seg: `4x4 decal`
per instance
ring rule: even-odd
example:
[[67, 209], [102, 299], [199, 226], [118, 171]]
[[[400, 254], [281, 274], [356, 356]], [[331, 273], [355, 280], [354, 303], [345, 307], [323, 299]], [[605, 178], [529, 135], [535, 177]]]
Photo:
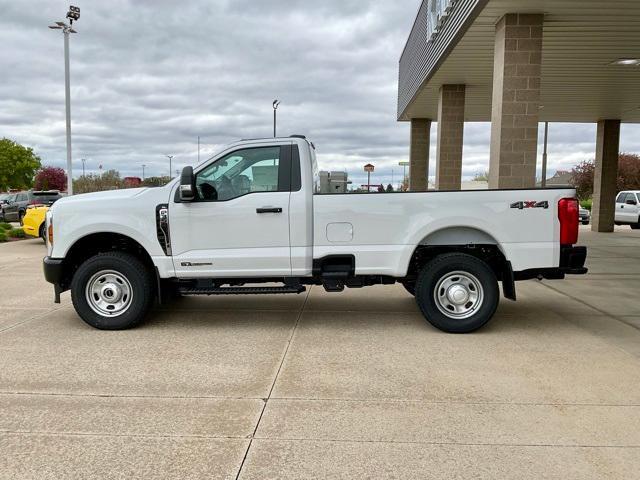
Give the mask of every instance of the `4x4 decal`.
[[518, 201], [520, 202], [515, 202], [510, 205], [510, 208], [516, 208], [521, 210], [531, 208], [541, 208], [548, 209], [549, 205], [548, 201], [539, 201], [541, 202], [533, 201]]

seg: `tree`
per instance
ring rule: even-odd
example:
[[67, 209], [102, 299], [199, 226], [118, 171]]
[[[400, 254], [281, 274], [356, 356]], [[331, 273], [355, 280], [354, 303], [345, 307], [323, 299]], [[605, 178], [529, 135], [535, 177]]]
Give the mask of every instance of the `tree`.
[[581, 200], [585, 200], [592, 197], [593, 192], [594, 170], [594, 160], [587, 160], [581, 162], [573, 168], [570, 182], [572, 186], [576, 188], [577, 197]]
[[386, 188], [386, 192], [389, 193], [394, 191], [394, 189], [392, 185], [390, 184], [388, 184]]
[[477, 181], [488, 182], [489, 178], [489, 172], [490, 171], [486, 170], [484, 172], [480, 172], [476, 173], [472, 179], [473, 181]]
[[377, 192], [381, 193], [385, 193], [385, 189], [383, 185], [381, 183], [377, 188]]
[[114, 170], [109, 170], [99, 175], [91, 174], [82, 176], [74, 180], [74, 193], [86, 193], [100, 191], [119, 189], [125, 187], [118, 171]]
[[142, 182], [142, 186], [153, 187], [163, 186], [167, 184], [171, 179], [170, 177], [166, 176], [162, 176], [160, 177], [149, 177], [145, 178]]
[[35, 155], [32, 149], [21, 145], [7, 138], [0, 139], [0, 191], [7, 191], [12, 188], [17, 189], [25, 189], [30, 188], [33, 184], [33, 178], [36, 171], [40, 168], [41, 162], [39, 157]]
[[37, 190], [58, 190], [62, 191], [66, 190], [67, 184], [67, 177], [65, 172], [62, 168], [56, 167], [43, 167], [35, 174], [34, 187]]
[[[625, 153], [621, 153], [619, 157], [618, 165], [617, 190], [633, 190], [640, 189], [640, 155]], [[575, 187], [579, 199], [584, 200], [589, 199], [593, 195], [595, 166], [593, 160], [588, 160], [582, 162], [572, 169], [571, 185]]]

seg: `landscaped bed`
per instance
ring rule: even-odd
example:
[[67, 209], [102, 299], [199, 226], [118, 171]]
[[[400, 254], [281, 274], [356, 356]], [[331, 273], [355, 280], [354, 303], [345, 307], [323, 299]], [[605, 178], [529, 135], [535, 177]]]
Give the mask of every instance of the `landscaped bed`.
[[22, 228], [14, 228], [11, 224], [7, 223], [0, 223], [0, 243], [10, 241], [22, 240], [27, 238]]

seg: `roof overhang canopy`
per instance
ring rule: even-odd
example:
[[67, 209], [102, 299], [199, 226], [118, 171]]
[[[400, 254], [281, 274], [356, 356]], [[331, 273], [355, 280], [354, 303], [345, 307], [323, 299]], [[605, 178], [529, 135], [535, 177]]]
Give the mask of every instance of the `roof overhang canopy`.
[[506, 13], [543, 13], [545, 17], [543, 31], [540, 121], [575, 122], [595, 122], [602, 119], [619, 119], [625, 122], [640, 122], [640, 65], [613, 65], [616, 60], [640, 58], [640, 0], [450, 0], [450, 10], [435, 35], [425, 29], [421, 15], [427, 15], [429, 1], [425, 0], [420, 10], [400, 63], [400, 78], [398, 119], [425, 118], [437, 119], [438, 91], [442, 84], [466, 84], [466, 102], [465, 121], [489, 121], [491, 117], [491, 102], [495, 24]]

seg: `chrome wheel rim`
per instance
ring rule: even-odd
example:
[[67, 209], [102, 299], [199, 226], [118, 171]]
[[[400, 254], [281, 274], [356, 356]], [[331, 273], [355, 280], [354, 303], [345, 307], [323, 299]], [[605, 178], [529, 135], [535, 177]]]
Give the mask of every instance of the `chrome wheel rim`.
[[121, 315], [127, 311], [130, 307], [132, 302], [133, 292], [131, 285], [127, 278], [119, 272], [111, 270], [103, 270], [94, 274], [87, 283], [85, 294], [88, 304], [93, 311], [101, 316], [114, 317]]
[[470, 317], [476, 313], [482, 305], [484, 296], [482, 286], [478, 279], [473, 275], [467, 272], [459, 271], [454, 271], [446, 274], [439, 280], [434, 291], [434, 300], [439, 311], [448, 317], [454, 319], [465, 319]]

